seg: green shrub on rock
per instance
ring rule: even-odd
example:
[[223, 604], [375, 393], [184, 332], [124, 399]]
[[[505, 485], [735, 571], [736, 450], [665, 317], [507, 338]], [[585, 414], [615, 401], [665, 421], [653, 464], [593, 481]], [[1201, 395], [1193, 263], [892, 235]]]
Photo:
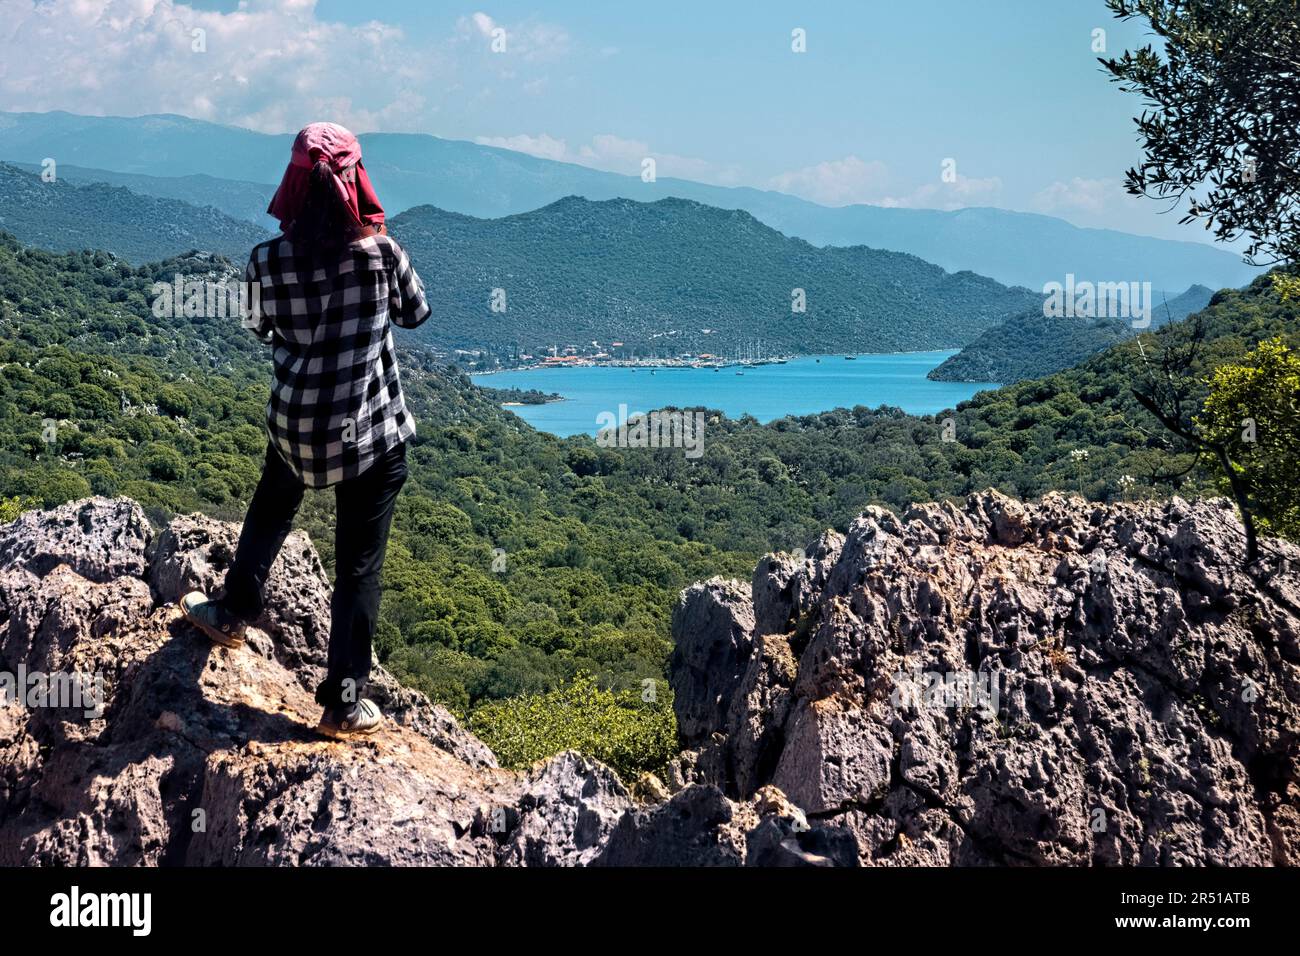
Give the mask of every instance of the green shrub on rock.
[[676, 725], [668, 689], [659, 681], [652, 701], [642, 700], [645, 695], [630, 691], [602, 690], [591, 676], [582, 671], [567, 684], [546, 693], [487, 703], [477, 708], [470, 717], [469, 728], [491, 747], [503, 766], [517, 770], [570, 748], [611, 766], [625, 782], [633, 780], [642, 772], [662, 773], [668, 760], [678, 752]]

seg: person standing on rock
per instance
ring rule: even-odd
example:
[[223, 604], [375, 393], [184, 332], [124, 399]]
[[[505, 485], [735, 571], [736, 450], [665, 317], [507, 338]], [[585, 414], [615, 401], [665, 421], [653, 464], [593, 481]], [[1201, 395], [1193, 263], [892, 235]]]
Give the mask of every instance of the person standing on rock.
[[384, 214], [362, 164], [360, 145], [352, 133], [334, 123], [313, 123], [297, 134], [288, 168], [267, 212], [279, 218], [283, 235], [254, 247], [246, 270], [250, 307], [243, 324], [273, 348], [274, 375], [266, 420], [269, 439], [265, 466], [245, 519], [237, 551], [219, 600], [194, 591], [180, 599], [185, 617], [216, 642], [228, 647], [242, 646], [247, 625], [261, 614], [263, 588], [308, 486], [336, 488], [336, 578], [332, 599], [327, 675], [315, 692], [324, 709], [317, 729], [330, 736], [345, 737], [375, 732], [383, 721], [377, 705], [362, 696], [369, 673], [380, 599], [380, 579], [396, 498], [407, 477], [406, 444], [416, 431], [399, 379], [390, 325], [414, 329], [430, 315], [422, 283], [400, 245], [386, 234]]

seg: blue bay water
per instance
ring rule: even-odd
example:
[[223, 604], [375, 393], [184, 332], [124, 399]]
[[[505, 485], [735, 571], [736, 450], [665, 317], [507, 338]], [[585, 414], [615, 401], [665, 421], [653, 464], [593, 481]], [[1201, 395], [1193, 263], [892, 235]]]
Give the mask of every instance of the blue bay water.
[[713, 369], [588, 366], [520, 370], [471, 376], [477, 384], [498, 388], [534, 389], [562, 395], [567, 400], [543, 405], [512, 405], [509, 409], [538, 429], [563, 437], [582, 432], [596, 434], [600, 412], [619, 414], [619, 405], [626, 405], [629, 414], [670, 406], [720, 408], [731, 419], [748, 413], [764, 423], [786, 416], [811, 414], [839, 407], [892, 405], [917, 415], [933, 414], [952, 407], [986, 388], [997, 387], [992, 383], [955, 383], [927, 381], [925, 374], [956, 351], [862, 354], [850, 361], [842, 355], [798, 357], [783, 364]]

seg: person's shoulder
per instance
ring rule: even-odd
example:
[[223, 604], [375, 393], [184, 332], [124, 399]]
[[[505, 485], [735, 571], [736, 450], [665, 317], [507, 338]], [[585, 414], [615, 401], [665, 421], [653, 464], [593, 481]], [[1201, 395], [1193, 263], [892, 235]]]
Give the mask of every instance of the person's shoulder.
[[403, 259], [406, 255], [405, 251], [397, 239], [386, 233], [382, 234], [377, 233], [364, 241], [373, 244], [372, 248], [380, 255], [389, 266], [394, 265]]
[[405, 251], [399, 241], [388, 232], [380, 233], [376, 232], [365, 241], [369, 242], [373, 242], [376, 248], [382, 249], [385, 253], [397, 254]]
[[290, 245], [285, 236], [279, 234], [252, 247], [249, 259], [260, 264], [266, 263], [274, 256], [286, 254], [287, 249]]

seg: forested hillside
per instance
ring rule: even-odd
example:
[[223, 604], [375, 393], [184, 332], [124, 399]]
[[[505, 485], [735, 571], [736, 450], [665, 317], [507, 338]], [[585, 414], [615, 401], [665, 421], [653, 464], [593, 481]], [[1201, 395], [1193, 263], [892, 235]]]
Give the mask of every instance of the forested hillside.
[[[59, 180], [75, 185], [100, 184], [124, 187], [137, 194], [181, 201], [193, 206], [212, 207], [235, 219], [278, 231], [278, 221], [267, 213], [267, 209], [277, 185], [222, 178], [203, 174], [179, 176], [152, 176], [136, 173], [127, 173], [63, 163], [59, 163], [57, 170]], [[34, 163], [15, 162], [10, 164], [31, 173], [40, 173], [42, 167]]]
[[[1137, 333], [1129, 319], [1045, 318], [1040, 307], [1015, 317], [983, 333], [959, 352], [931, 370], [927, 377], [935, 381], [999, 382], [1008, 384], [1031, 378], [1046, 376], [1072, 367], [1121, 340]], [[1208, 305], [1214, 294], [1206, 286], [1194, 285], [1178, 296], [1153, 306], [1150, 327], [1154, 328], [1180, 320]]]
[[[800, 548], [827, 526], [843, 527], [869, 503], [899, 507], [994, 486], [1023, 498], [1061, 487], [1104, 499], [1152, 493], [1149, 479], [1175, 467], [1165, 436], [1129, 396], [1140, 366], [1139, 340], [1129, 340], [1066, 372], [981, 394], [952, 413], [920, 419], [889, 408], [840, 410], [770, 423], [709, 417], [703, 457], [689, 460], [676, 450], [598, 448], [588, 435], [562, 440], [536, 432], [491, 402], [462, 375], [403, 353], [403, 376], [419, 426], [389, 558], [380, 639], [383, 658], [403, 677], [456, 707], [556, 686], [581, 668], [622, 689], [665, 671], [669, 612], [680, 588], [718, 573], [747, 575], [762, 551]], [[208, 256], [135, 268], [102, 253], [56, 254], [27, 249], [7, 236], [0, 243], [0, 506], [6, 518], [26, 506], [55, 504], [92, 493], [133, 496], [156, 516], [195, 509], [238, 520], [258, 475], [265, 440], [261, 426], [269, 373], [266, 352], [231, 319], [155, 319], [148, 308], [151, 283], [178, 270], [217, 277], [236, 273], [230, 262]], [[1198, 371], [1238, 358], [1259, 340], [1281, 334], [1296, 342], [1295, 313], [1263, 279], [1246, 290], [1221, 292], [1203, 314], [1211, 337]], [[309, 493], [300, 522], [330, 561], [332, 496]], [[1178, 326], [1140, 337], [1149, 354]], [[1195, 470], [1181, 485], [1185, 493], [1208, 485]]]
[[[618, 354], [674, 356], [684, 352], [734, 355], [742, 348], [761, 348], [765, 353], [833, 351], [877, 352], [961, 347], [983, 331], [1038, 303], [1039, 296], [968, 272], [952, 274], [912, 256], [862, 247], [822, 249], [778, 233], [742, 211], [716, 209], [685, 200], [592, 202], [572, 197], [533, 212], [484, 221], [423, 206], [393, 218], [390, 229], [408, 248], [436, 303], [436, 319], [419, 330], [421, 339], [443, 348], [487, 348], [504, 355], [563, 346], [622, 341]], [[249, 248], [270, 235], [262, 228], [217, 211], [104, 184], [77, 185], [0, 163], [0, 226], [28, 245], [60, 252], [102, 248], [135, 264], [205, 248], [241, 261]]]
[[212, 208], [196, 206], [181, 200], [144, 195], [126, 188], [101, 184], [76, 185], [58, 178], [46, 183], [38, 174], [0, 162], [0, 228], [28, 244], [57, 252], [104, 248], [109, 242], [114, 253], [134, 263], [151, 261], [199, 248], [237, 257], [246, 256], [249, 248], [269, 237], [267, 230]]
[[[874, 352], [954, 348], [1012, 315], [1041, 304], [1041, 296], [967, 272], [952, 274], [912, 256], [863, 247], [821, 248], [785, 236], [741, 211], [717, 209], [685, 200], [593, 202], [572, 196], [533, 212], [485, 221], [424, 206], [405, 212], [391, 220], [391, 232], [406, 246], [427, 284], [437, 317], [420, 332], [431, 342], [447, 347], [539, 348], [617, 340], [637, 354], [674, 355], [684, 351], [729, 354], [761, 338], [766, 352]], [[492, 311], [493, 289], [503, 290], [505, 311]], [[806, 311], [791, 310], [796, 290], [801, 290]]]
[[1133, 334], [1129, 321], [1124, 319], [1045, 318], [1040, 307], [1015, 317], [988, 330], [928, 373], [927, 378], [936, 381], [986, 382], [1014, 383], [1025, 379], [1050, 375], [1078, 364], [1093, 355]]

